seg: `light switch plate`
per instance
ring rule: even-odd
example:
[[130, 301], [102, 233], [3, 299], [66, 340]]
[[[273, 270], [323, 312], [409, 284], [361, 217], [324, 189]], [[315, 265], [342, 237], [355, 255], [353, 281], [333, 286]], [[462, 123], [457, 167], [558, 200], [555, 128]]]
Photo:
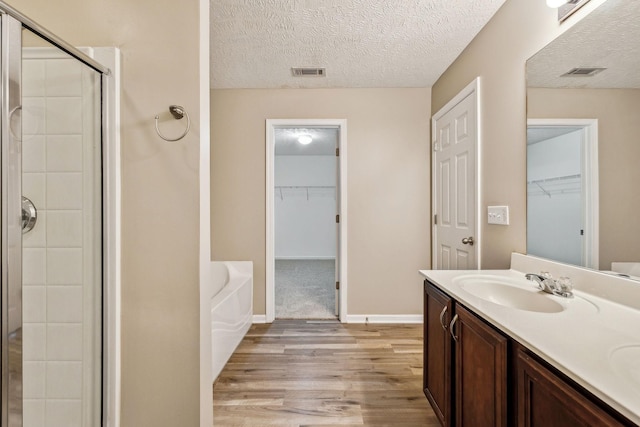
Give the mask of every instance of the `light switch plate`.
[[488, 206], [488, 224], [505, 225], [509, 225], [509, 206]]

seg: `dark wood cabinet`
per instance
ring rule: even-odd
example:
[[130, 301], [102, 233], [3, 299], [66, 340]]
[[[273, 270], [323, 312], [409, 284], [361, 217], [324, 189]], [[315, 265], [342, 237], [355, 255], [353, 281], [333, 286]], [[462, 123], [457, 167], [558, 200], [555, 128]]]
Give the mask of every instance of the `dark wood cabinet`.
[[424, 392], [441, 424], [446, 427], [451, 426], [452, 409], [451, 405], [452, 395], [452, 372], [451, 368], [452, 362], [452, 340], [448, 330], [448, 326], [452, 316], [452, 299], [433, 286], [426, 286], [424, 297], [424, 351], [423, 380]]
[[535, 357], [522, 349], [518, 349], [516, 365], [517, 385], [517, 427], [612, 427], [634, 425], [617, 419], [602, 407], [588, 398], [558, 375], [538, 361]]
[[455, 304], [451, 298], [428, 282], [425, 282], [424, 309], [424, 391], [442, 425], [446, 427], [454, 426], [495, 427], [507, 425], [507, 338], [459, 304]]
[[455, 402], [456, 426], [498, 427], [507, 425], [507, 361], [508, 339], [461, 305], [455, 305], [455, 315], [459, 317], [452, 329], [455, 335]]
[[424, 392], [441, 424], [445, 427], [495, 427], [499, 426], [538, 427], [600, 427], [637, 426], [602, 401], [548, 364], [522, 345], [486, 322], [430, 282], [425, 280], [424, 298]]

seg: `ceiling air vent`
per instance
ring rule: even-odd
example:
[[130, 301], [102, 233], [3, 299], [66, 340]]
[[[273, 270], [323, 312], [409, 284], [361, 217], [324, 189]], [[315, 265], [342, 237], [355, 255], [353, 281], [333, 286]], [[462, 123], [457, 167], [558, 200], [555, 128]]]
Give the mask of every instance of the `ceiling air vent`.
[[575, 68], [562, 75], [561, 77], [591, 77], [607, 69], [606, 68], [590, 67], [578, 67], [580, 68]]
[[291, 69], [293, 77], [322, 77], [326, 76], [326, 68], [310, 67], [293, 67]]

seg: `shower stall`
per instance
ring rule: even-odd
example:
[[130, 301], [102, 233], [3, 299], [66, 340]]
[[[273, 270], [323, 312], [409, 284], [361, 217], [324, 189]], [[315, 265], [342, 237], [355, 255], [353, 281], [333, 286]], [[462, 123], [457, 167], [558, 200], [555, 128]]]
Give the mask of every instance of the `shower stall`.
[[1, 132], [0, 167], [1, 220], [1, 303], [2, 335], [0, 345], [2, 377], [0, 417], [0, 427], [61, 426], [101, 426], [104, 418], [105, 336], [104, 308], [103, 191], [104, 90], [110, 71], [92, 58], [89, 51], [79, 51], [0, 0]]

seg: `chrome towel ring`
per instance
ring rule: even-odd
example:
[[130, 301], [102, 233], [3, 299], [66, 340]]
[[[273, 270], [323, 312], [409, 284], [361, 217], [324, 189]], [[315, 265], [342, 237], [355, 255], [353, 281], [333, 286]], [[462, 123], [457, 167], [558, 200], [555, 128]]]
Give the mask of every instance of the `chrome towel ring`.
[[158, 123], [159, 119], [159, 115], [155, 115], [155, 126], [157, 134], [164, 140], [170, 142], [174, 142], [182, 139], [186, 136], [190, 129], [190, 119], [189, 115], [185, 109], [181, 106], [175, 105], [169, 105], [169, 111], [173, 117], [177, 120], [179, 120], [186, 116], [187, 121], [187, 125], [185, 130], [183, 134], [175, 138], [167, 138], [160, 132]]

